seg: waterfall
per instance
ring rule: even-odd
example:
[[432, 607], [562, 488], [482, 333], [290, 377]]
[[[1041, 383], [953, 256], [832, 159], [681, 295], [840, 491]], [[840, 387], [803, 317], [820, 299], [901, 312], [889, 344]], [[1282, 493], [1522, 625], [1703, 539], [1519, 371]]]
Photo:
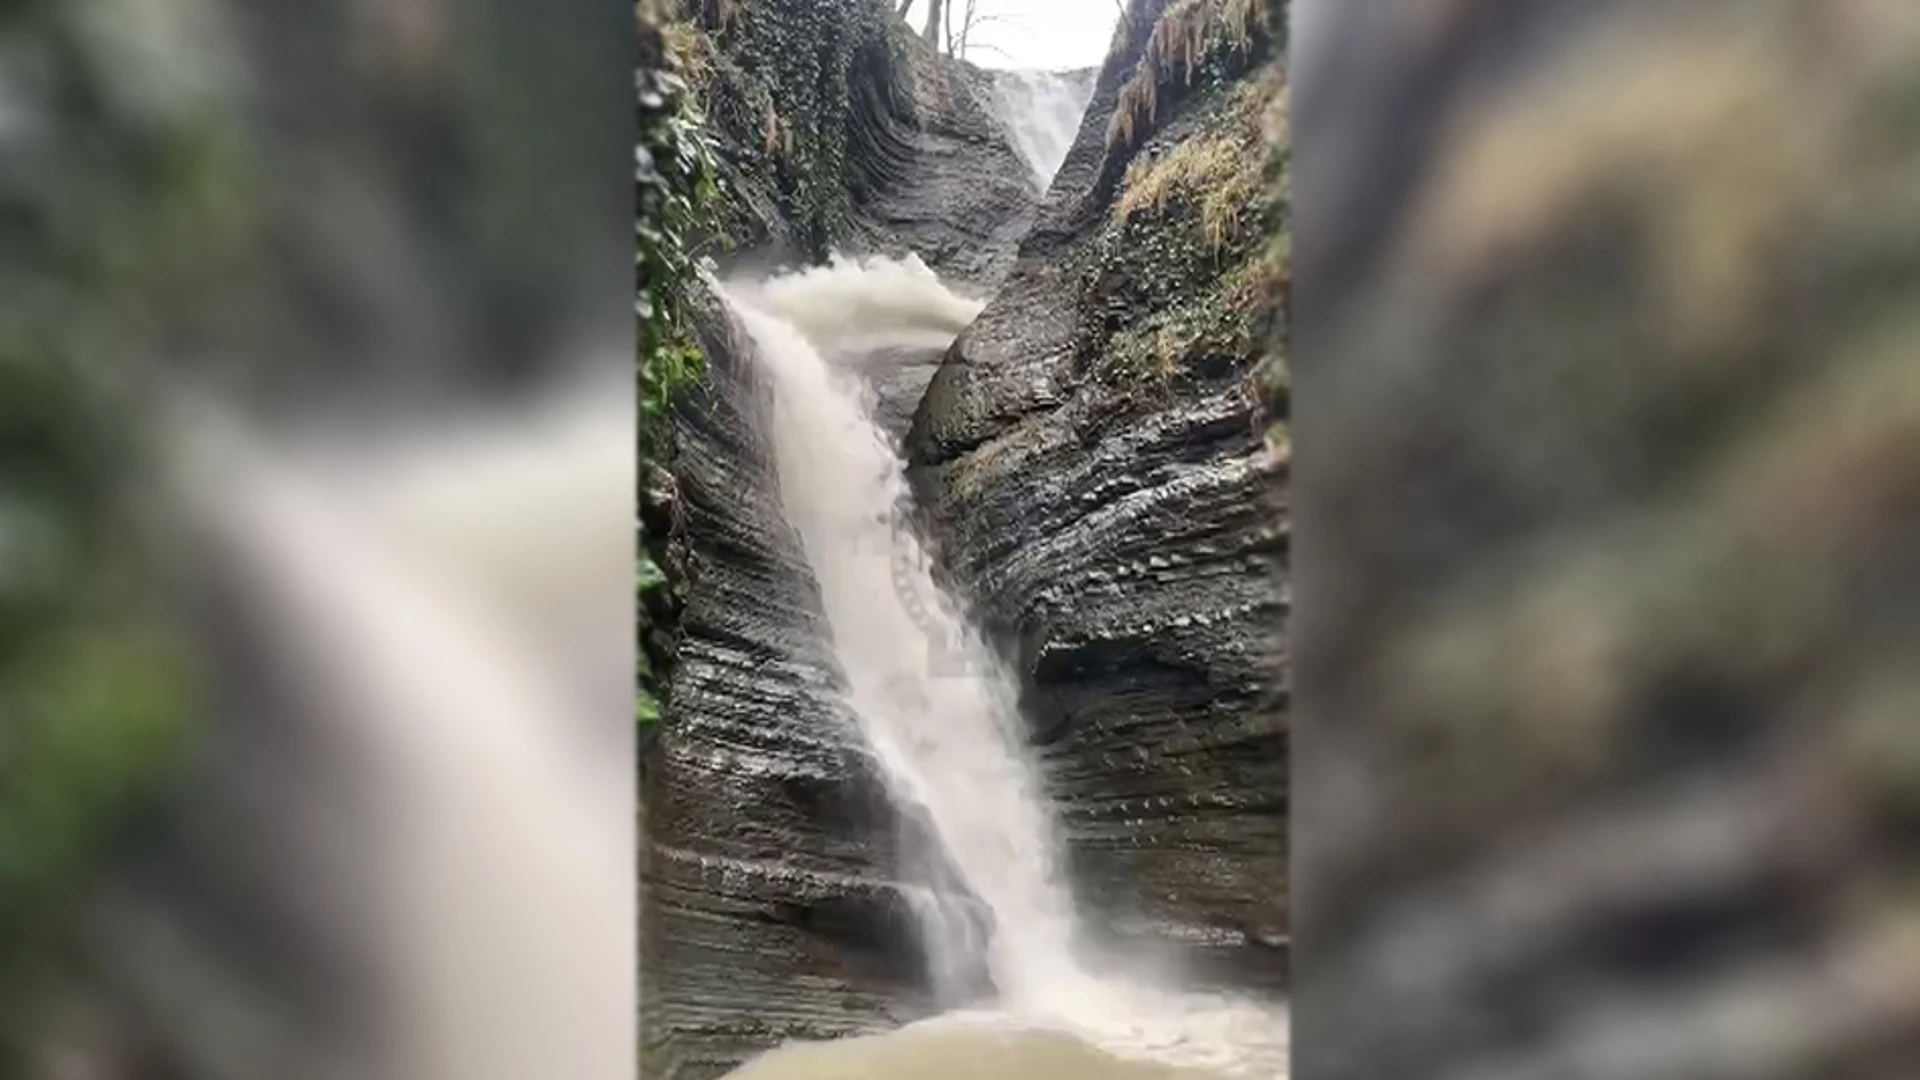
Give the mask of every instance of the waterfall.
[[997, 116], [1005, 126], [1019, 154], [1029, 167], [1039, 187], [1044, 191], [1071, 149], [1094, 90], [1094, 70], [1067, 73], [1027, 70], [1004, 70], [994, 72], [994, 103]]
[[1064, 872], [1059, 834], [1018, 711], [1015, 682], [935, 580], [919, 538], [900, 523], [909, 495], [900, 458], [872, 416], [857, 374], [828, 362], [855, 341], [872, 345], [957, 335], [982, 305], [954, 296], [917, 259], [850, 261], [723, 290], [773, 387], [771, 433], [784, 515], [799, 535], [816, 579], [845, 685], [846, 701], [896, 800], [925, 814], [966, 889], [992, 910], [994, 929], [983, 943], [934, 888], [913, 890], [935, 969], [956, 967], [953, 957], [972, 951], [990, 973], [996, 988], [995, 1015], [1077, 1033], [1094, 1043], [1270, 1080], [1284, 1072], [1284, 1020], [1268, 1008], [1164, 990], [1150, 981], [1126, 981], [1093, 975], [1076, 952], [1078, 916]]
[[[852, 711], [900, 797], [926, 810], [967, 887], [992, 909], [1001, 929], [992, 936], [986, 964], [1004, 996], [1019, 1003], [1043, 1000], [1071, 976], [1072, 906], [1058, 874], [1053, 835], [1038, 779], [1022, 752], [1012, 686], [933, 580], [925, 553], [896, 513], [908, 498], [901, 460], [866, 408], [856, 377], [830, 368], [818, 351], [830, 343], [940, 332], [949, 340], [980, 308], [953, 296], [921, 265], [881, 260], [837, 265], [777, 280], [757, 289], [735, 288], [728, 293], [774, 385], [773, 438], [784, 512], [801, 537], [820, 590]], [[936, 912], [926, 923], [952, 934], [967, 921]], [[962, 941], [935, 941], [935, 955], [965, 947]]]

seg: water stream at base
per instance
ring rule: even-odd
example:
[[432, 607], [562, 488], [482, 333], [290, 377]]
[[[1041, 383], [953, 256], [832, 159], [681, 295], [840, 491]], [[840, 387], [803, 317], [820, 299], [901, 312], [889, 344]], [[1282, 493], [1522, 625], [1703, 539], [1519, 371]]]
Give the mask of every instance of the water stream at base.
[[[926, 890], [922, 924], [929, 956], [954, 979], [968, 963], [985, 964], [998, 993], [989, 1005], [910, 1026], [876, 1044], [864, 1041], [771, 1056], [737, 1074], [741, 1077], [860, 1076], [851, 1063], [922, 1053], [1001, 1055], [1010, 1038], [1035, 1053], [1026, 1072], [995, 1072], [1000, 1080], [1034, 1071], [1053, 1053], [1081, 1054], [1082, 1072], [1047, 1070], [1050, 1080], [1078, 1075], [1117, 1076], [1096, 1046], [1130, 1060], [1159, 1063], [1164, 1077], [1168, 1067], [1199, 1067], [1223, 1076], [1268, 1080], [1285, 1075], [1285, 1014], [1267, 1005], [1169, 990], [1155, 981], [1097, 977], [1084, 965], [1074, 900], [1061, 869], [1057, 832], [1018, 712], [1015, 684], [933, 577], [925, 551], [897, 513], [908, 497], [902, 462], [867, 407], [859, 378], [828, 363], [822, 353], [856, 343], [951, 341], [981, 307], [950, 292], [917, 259], [852, 261], [723, 290], [773, 387], [772, 434], [785, 516], [801, 537], [820, 589], [849, 706], [897, 801], [924, 812], [964, 887], [992, 910], [993, 931], [983, 939], [938, 889]], [[891, 1066], [873, 1075], [971, 1076], [951, 1062], [945, 1071]], [[821, 1073], [812, 1062], [847, 1053], [843, 1071]], [[1065, 1037], [1080, 1039], [1078, 1051], [1055, 1050]], [[768, 1062], [792, 1061], [789, 1072]]]

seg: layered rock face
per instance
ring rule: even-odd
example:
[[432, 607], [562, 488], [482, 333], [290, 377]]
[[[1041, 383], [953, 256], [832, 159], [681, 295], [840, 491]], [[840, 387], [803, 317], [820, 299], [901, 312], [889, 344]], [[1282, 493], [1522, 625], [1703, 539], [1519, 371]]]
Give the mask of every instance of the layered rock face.
[[790, 1038], [826, 1038], [886, 1026], [926, 1011], [911, 917], [889, 885], [897, 823], [852, 721], [843, 711], [817, 591], [795, 534], [782, 520], [763, 414], [769, 403], [745, 342], [717, 309], [702, 328], [708, 383], [676, 412], [678, 499], [685, 555], [693, 565], [666, 724], [645, 758], [642, 965], [643, 1070], [648, 1077], [693, 1078], [720, 1075], [751, 1053]]
[[907, 34], [895, 43], [890, 57], [871, 51], [855, 74], [855, 136], [849, 181], [855, 205], [853, 232], [839, 247], [899, 256], [913, 251], [952, 286], [988, 293], [1011, 271], [1017, 245], [1034, 223], [1038, 192], [1000, 119], [993, 113], [994, 77], [975, 66], [936, 55], [920, 40]]
[[[865, 10], [865, 0], [790, 0], [749, 9], [740, 19], [765, 18], [773, 29], [758, 37], [750, 26], [701, 24], [691, 62], [707, 73], [695, 81], [707, 101], [729, 197], [716, 223], [716, 256], [724, 270], [756, 270], [814, 262], [830, 253], [902, 255], [915, 252], [946, 281], [965, 289], [989, 293], [1011, 268], [1015, 247], [1033, 223], [1039, 192], [993, 108], [995, 78], [979, 68], [938, 55], [902, 24]], [[760, 54], [776, 46], [765, 36], [803, 34], [817, 40], [783, 40], [782, 52], [813, 50], [845, 62], [838, 79], [809, 70], [802, 86], [808, 95], [839, 87], [828, 117], [806, 115], [779, 80], [793, 77], [780, 61]]]
[[1260, 120], [1278, 106], [1282, 85], [1262, 26], [1195, 86], [1161, 85], [1157, 120], [1114, 124], [1113, 115], [1138, 103], [1133, 77], [1162, 78], [1152, 27], [1166, 5], [1143, 3], [1131, 13], [1132, 36], [1103, 69], [1087, 119], [1005, 286], [949, 353], [916, 415], [909, 441], [915, 476], [952, 574], [1023, 676], [1033, 734], [1068, 837], [1074, 883], [1090, 922], [1132, 949], [1168, 947], [1196, 981], [1277, 990], [1285, 984], [1286, 730], [1283, 452], [1268, 441], [1253, 372], [1270, 330], [1275, 289], [1255, 205], [1263, 188]]
[[[873, 357], [880, 420], [909, 439], [948, 560], [991, 628], [1017, 651], [1050, 781], [1070, 834], [1076, 884], [1091, 925], [1113, 928], [1135, 948], [1173, 943], [1196, 979], [1249, 989], [1284, 983], [1285, 756], [1281, 470], [1250, 375], [1267, 335], [1257, 213], [1202, 211], [1203, 191], [1243, 192], [1258, 157], [1257, 119], [1279, 94], [1260, 33], [1188, 92], [1165, 90], [1159, 115], [1110, 149], [1105, 135], [1165, 5], [1136, 3], [1131, 37], [1101, 75], [1088, 122], [1045, 207], [989, 106], [992, 84], [978, 71], [930, 56], [915, 42], [854, 53], [847, 226], [828, 246], [850, 254], [915, 252], [960, 291], [999, 296], [945, 360], [931, 392], [919, 400], [938, 355]], [[895, 814], [838, 700], [816, 593], [794, 536], [783, 523], [761, 417], [767, 393], [723, 318], [703, 328], [708, 384], [676, 412], [679, 543], [691, 569], [684, 629], [662, 732], [645, 760], [644, 1074], [704, 1078], [766, 1045], [892, 1025], [932, 1008], [906, 909], [894, 885], [902, 856], [931, 842]], [[768, 217], [743, 243], [803, 249], [805, 228], [780, 211], [769, 177], [749, 175], [745, 200]], [[1183, 145], [1208, 163], [1124, 180], [1130, 162], [1172, 160]]]
[[[717, 306], [703, 319], [700, 344], [708, 366], [704, 387], [678, 403], [673, 420], [675, 558], [687, 572], [682, 630], [662, 728], [643, 756], [642, 1075], [661, 1080], [691, 1080], [720, 1075], [746, 1057], [790, 1039], [820, 1039], [891, 1027], [934, 1011], [913, 914], [896, 886], [905, 861], [938, 849], [919, 824], [899, 818], [842, 703], [819, 599], [797, 537], [782, 519], [766, 419], [769, 388], [754, 372], [750, 344]], [[1004, 272], [1038, 202], [1025, 168], [978, 96], [983, 75], [902, 39], [898, 49], [857, 53], [849, 77], [853, 101], [848, 184], [854, 200], [846, 230], [825, 246], [849, 254], [918, 252], [940, 275], [985, 291]], [[901, 432], [940, 354], [925, 351], [869, 358], [883, 415]], [[743, 242], [762, 258], [802, 249], [804, 228], [778, 207], [769, 175], [740, 176], [743, 203], [768, 216]]]
[[[829, 121], [789, 113], [793, 103], [779, 100], [779, 65], [753, 55], [756, 39], [751, 29], [710, 27], [695, 51], [701, 57], [724, 180], [730, 194], [716, 227], [717, 260], [724, 275], [752, 276], [820, 261], [831, 255], [917, 256], [956, 292], [984, 301], [1010, 272], [1018, 242], [1033, 225], [1041, 193], [995, 108], [999, 93], [994, 74], [939, 55], [896, 19], [869, 25], [856, 0], [811, 2], [764, 6], [762, 16], [777, 20], [809, 19], [818, 24], [809, 30], [792, 21], [787, 33], [814, 33], [830, 46], [846, 49], [844, 119], [835, 138], [798, 139], [795, 126]], [[895, 348], [885, 355], [834, 358], [868, 372], [884, 426], [899, 436], [943, 355], [941, 350]], [[831, 142], [844, 159], [824, 162], [802, 160], [804, 144]], [[833, 188], [844, 215], [828, 222], [817, 189]]]
[[[903, 63], [893, 70], [870, 69], [856, 84], [858, 147], [852, 180], [856, 203], [853, 229], [841, 250], [894, 256], [916, 255], [952, 289], [977, 299], [988, 298], [1011, 271], [1018, 244], [1034, 223], [1040, 196], [1002, 121], [994, 113], [995, 84], [989, 72], [939, 56], [910, 34], [896, 45]], [[896, 348], [874, 355], [839, 360], [865, 369], [874, 391], [877, 417], [888, 431], [900, 438], [943, 355], [943, 350]], [[900, 89], [911, 89], [910, 99], [901, 101]]]

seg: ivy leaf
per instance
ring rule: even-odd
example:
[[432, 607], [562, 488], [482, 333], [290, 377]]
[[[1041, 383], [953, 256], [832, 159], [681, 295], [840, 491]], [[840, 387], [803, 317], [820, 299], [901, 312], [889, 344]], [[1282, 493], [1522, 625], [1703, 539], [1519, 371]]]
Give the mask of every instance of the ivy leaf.
[[643, 593], [662, 586], [667, 582], [665, 576], [646, 553], [642, 552], [639, 558], [637, 570], [637, 590]]

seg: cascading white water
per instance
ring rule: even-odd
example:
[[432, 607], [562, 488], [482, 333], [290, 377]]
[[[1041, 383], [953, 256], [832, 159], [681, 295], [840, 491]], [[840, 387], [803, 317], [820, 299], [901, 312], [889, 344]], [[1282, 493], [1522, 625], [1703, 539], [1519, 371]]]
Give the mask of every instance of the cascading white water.
[[1091, 72], [1069, 73], [1029, 70], [1005, 70], [994, 72], [996, 114], [1008, 130], [1018, 152], [1029, 167], [1040, 188], [1045, 190], [1069, 152], [1095, 88]]
[[924, 926], [935, 962], [979, 949], [997, 988], [996, 1016], [1071, 1032], [1113, 1048], [1269, 1080], [1284, 1072], [1284, 1018], [1267, 1009], [1093, 976], [1076, 955], [1076, 911], [1058, 856], [1059, 841], [1037, 769], [1027, 753], [1013, 681], [936, 582], [918, 538], [896, 526], [896, 509], [908, 496], [901, 460], [868, 412], [857, 376], [829, 365], [822, 352], [842, 353], [848, 343], [955, 337], [981, 306], [951, 294], [918, 259], [853, 261], [724, 290], [773, 385], [772, 436], [785, 515], [799, 534], [818, 583], [851, 708], [897, 799], [923, 808], [966, 888], [992, 909], [995, 930], [983, 944], [967, 935], [970, 924], [935, 902], [925, 904]]
[[[952, 296], [918, 263], [847, 263], [730, 293], [775, 387], [773, 438], [785, 514], [800, 535], [819, 585], [853, 712], [900, 795], [927, 810], [965, 883], [1004, 921], [989, 945], [988, 968], [1009, 1001], [1042, 1001], [1071, 976], [1072, 904], [1056, 873], [1050, 825], [1036, 778], [1018, 750], [1015, 712], [1006, 681], [934, 583], [915, 537], [894, 527], [895, 509], [907, 496], [902, 464], [867, 412], [855, 380], [828, 367], [817, 350], [836, 340], [940, 333], [950, 340], [980, 307]], [[936, 916], [928, 920], [957, 933], [964, 921]], [[939, 941], [935, 953], [961, 948], [959, 942]]]

